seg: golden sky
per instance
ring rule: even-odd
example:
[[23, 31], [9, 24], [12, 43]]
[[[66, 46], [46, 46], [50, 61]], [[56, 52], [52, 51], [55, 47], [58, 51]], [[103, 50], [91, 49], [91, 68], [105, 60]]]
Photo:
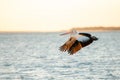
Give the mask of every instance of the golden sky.
[[0, 0], [0, 31], [57, 31], [62, 30], [69, 29], [73, 27], [77, 27], [92, 26], [120, 26], [120, 0]]

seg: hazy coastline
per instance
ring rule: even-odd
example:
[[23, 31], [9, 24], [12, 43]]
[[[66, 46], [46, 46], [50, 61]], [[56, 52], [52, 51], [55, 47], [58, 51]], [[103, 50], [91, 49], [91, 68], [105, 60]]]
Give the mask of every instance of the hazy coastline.
[[56, 32], [61, 32], [75, 29], [75, 30], [84, 32], [88, 31], [86, 32], [100, 32], [104, 31], [102, 32], [107, 31], [120, 31], [120, 27], [71, 27], [73, 28], [66, 30], [65, 28], [65, 30], [51, 31], [39, 31], [41, 30], [35, 31], [26, 31], [28, 30], [24, 31], [0, 31], [0, 33], [48, 33], [51, 32], [49, 33]]
[[69, 30], [71, 30], [76, 29], [74, 30], [83, 31], [88, 31], [93, 32], [106, 31], [119, 31], [120, 29], [120, 27], [75, 27]]

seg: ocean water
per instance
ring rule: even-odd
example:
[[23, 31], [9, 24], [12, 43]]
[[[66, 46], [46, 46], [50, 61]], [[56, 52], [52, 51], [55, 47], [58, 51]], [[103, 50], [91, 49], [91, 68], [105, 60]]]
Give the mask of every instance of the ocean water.
[[0, 33], [0, 80], [120, 80], [120, 31], [112, 31], [110, 32], [91, 32], [91, 34], [96, 36], [100, 39], [99, 40], [94, 42], [90, 45], [82, 49], [75, 54], [74, 55], [70, 55], [65, 52], [64, 53], [59, 51], [59, 47], [70, 37], [68, 35], [64, 36], [59, 36], [60, 33]]

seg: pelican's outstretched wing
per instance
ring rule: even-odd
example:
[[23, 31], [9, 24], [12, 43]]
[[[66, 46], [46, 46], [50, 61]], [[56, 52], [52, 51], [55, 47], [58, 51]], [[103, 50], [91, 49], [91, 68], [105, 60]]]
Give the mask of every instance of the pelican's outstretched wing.
[[72, 37], [60, 47], [60, 51], [64, 51], [64, 52], [69, 50], [71, 46], [75, 43], [76, 39], [75, 37]]
[[82, 48], [82, 45], [81, 44], [77, 39], [73, 45], [72, 45], [68, 51], [69, 54], [72, 55], [74, 54]]
[[67, 42], [60, 47], [60, 51], [64, 51], [62, 52], [69, 51], [67, 52], [71, 55], [75, 53], [82, 48], [82, 46], [80, 42], [74, 37], [71, 37]]

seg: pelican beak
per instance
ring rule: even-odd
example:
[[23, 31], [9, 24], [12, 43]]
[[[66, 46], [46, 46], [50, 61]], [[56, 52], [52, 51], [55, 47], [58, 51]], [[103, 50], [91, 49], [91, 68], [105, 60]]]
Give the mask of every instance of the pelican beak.
[[62, 35], [60, 36], [70, 34], [72, 32], [68, 31], [70, 32], [66, 32], [59, 35]]

